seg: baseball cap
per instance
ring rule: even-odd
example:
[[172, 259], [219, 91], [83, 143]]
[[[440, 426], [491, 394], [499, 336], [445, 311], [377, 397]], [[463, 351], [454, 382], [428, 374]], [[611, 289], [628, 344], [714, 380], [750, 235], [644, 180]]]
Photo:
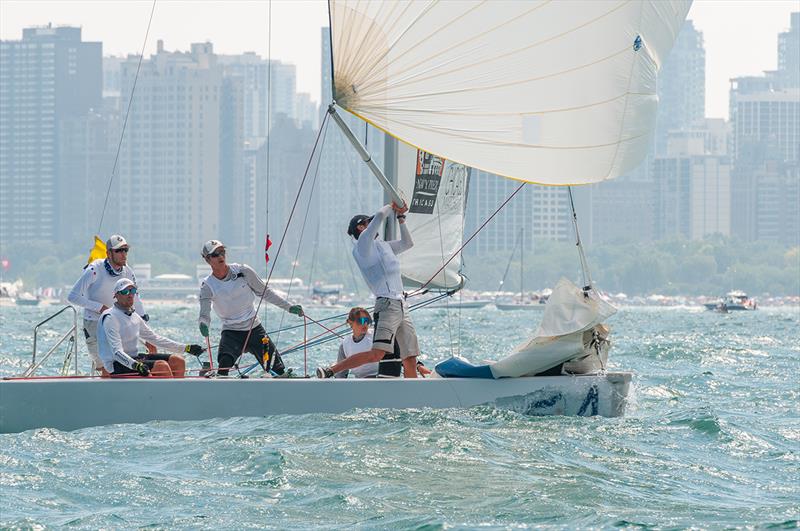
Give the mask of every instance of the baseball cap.
[[118, 280], [115, 284], [114, 292], [117, 293], [129, 287], [135, 287], [135, 283], [131, 279], [127, 278], [123, 278]]
[[106, 241], [106, 248], [110, 250], [115, 250], [120, 248], [124, 246], [128, 246], [128, 244], [124, 237], [120, 235], [114, 234]]
[[373, 219], [372, 216], [368, 216], [363, 214], [360, 214], [353, 217], [350, 221], [348, 228], [347, 234], [357, 238], [357, 226], [361, 224], [367, 224]]
[[203, 245], [202, 251], [202, 255], [205, 259], [207, 257], [220, 247], [224, 248], [224, 244], [221, 241], [212, 239], [208, 241]]

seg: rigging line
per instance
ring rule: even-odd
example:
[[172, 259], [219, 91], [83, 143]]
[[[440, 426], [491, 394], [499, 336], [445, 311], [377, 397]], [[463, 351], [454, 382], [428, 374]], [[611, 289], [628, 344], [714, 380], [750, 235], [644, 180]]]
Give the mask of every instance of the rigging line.
[[[308, 200], [308, 205], [304, 217], [297, 246], [297, 250], [293, 261], [290, 276], [290, 282], [287, 291], [287, 298], [291, 291], [293, 278], [294, 279], [300, 251], [310, 211], [319, 171], [322, 154], [324, 150], [325, 141], [327, 136], [327, 127], [325, 127], [325, 132], [323, 133], [322, 140], [319, 151], [317, 154], [317, 161], [314, 175]], [[279, 324], [279, 331], [276, 340], [280, 341], [280, 330], [282, 326], [287, 312], [282, 312]], [[321, 127], [325, 126], [324, 122]]]
[[[266, 143], [266, 172], [265, 195], [265, 230], [266, 238], [269, 239], [269, 208], [271, 196], [270, 190], [271, 172], [271, 140], [272, 136], [271, 125], [271, 116], [272, 88], [271, 83], [272, 65], [271, 52], [272, 20], [271, 16], [272, 0], [268, 4], [268, 25], [267, 50], [268, 54], [267, 61], [267, 115], [266, 132], [267, 136]], [[267, 318], [267, 309], [265, 305], [263, 317], [265, 323]], [[268, 272], [268, 264], [265, 260], [265, 276]]]
[[[323, 332], [308, 340], [307, 346], [312, 347], [320, 345], [331, 341], [342, 336], [337, 336], [335, 332], [331, 333]], [[451, 295], [450, 293], [443, 293], [431, 299], [422, 302], [410, 307], [408, 311], [412, 311], [423, 308], [440, 300]], [[284, 356], [290, 353], [295, 352], [304, 347], [304, 343], [298, 343], [281, 352], [281, 355]], [[347, 324], [343, 323], [333, 328], [339, 328]]]
[[503, 275], [500, 282], [498, 289], [498, 294], [495, 298], [496, 301], [499, 297], [499, 293], [504, 284], [505, 280], [506, 279], [517, 248], [521, 241], [522, 235], [522, 227], [517, 234], [514, 245]]
[[252, 332], [252, 328], [261, 306], [269, 286], [269, 282], [274, 271], [276, 263], [286, 239], [286, 236], [308, 175], [309, 170], [318, 146], [329, 115], [326, 112], [316, 138], [304, 173], [290, 212], [274, 258], [256, 309], [248, 328], [248, 333], [244, 342], [242, 351], [234, 364], [237, 366], [247, 347]]
[[413, 296], [420, 292], [445, 268], [447, 264], [455, 258], [477, 235], [508, 203], [527, 183], [523, 181], [512, 193], [481, 225], [470, 237], [467, 241], [463, 243], [459, 249], [446, 261], [444, 265], [437, 270], [431, 278], [413, 292], [408, 295]]
[[[437, 201], [435, 206], [437, 213], [436, 217], [438, 225], [439, 232], [440, 254], [443, 263], [445, 258], [441, 220], [441, 201]], [[452, 321], [449, 302], [449, 297], [446, 301], [445, 307], [447, 316], [448, 330], [450, 339], [449, 346], [452, 355], [454, 355], [453, 335], [452, 326]], [[445, 273], [444, 277], [446, 286], [447, 275]]]
[[153, 0], [153, 2], [139, 60], [137, 67], [125, 116], [111, 173], [109, 180], [101, 213], [100, 221], [97, 230], [97, 234], [99, 234], [103, 224], [104, 216], [106, 210], [111, 188], [116, 171], [120, 153], [129, 116], [140, 71], [152, 21], [157, 0]]
[[[451, 295], [449, 292], [443, 292], [438, 294], [430, 299], [429, 299], [415, 303], [409, 306], [409, 311], [413, 311], [439, 301], [440, 300]], [[347, 317], [349, 313], [343, 313], [320, 319], [316, 322], [320, 323], [336, 319], [343, 319]], [[283, 330], [273, 330], [266, 333], [269, 335], [274, 334], [279, 332], [293, 330], [301, 327], [304, 325], [294, 325], [281, 329]], [[364, 309], [370, 311], [375, 307], [373, 306], [369, 306]], [[345, 325], [346, 322], [334, 327], [335, 329]]]
[[587, 261], [584, 252], [578, 228], [577, 216], [574, 204], [571, 187], [567, 187], [572, 213], [572, 217], [576, 240], [576, 245], [578, 248], [579, 258], [581, 263], [582, 273], [584, 284], [584, 290], [592, 288], [592, 281], [589, 270]]

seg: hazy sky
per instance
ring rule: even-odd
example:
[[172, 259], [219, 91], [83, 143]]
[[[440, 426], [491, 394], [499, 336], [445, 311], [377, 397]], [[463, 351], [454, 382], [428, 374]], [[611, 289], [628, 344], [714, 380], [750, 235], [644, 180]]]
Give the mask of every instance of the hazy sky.
[[[218, 53], [238, 53], [250, 51], [297, 64], [297, 91], [310, 93], [319, 102], [320, 82], [320, 27], [328, 25], [327, 2], [323, 0], [228, 0], [158, 0], [145, 53], [154, 53], [157, 39], [163, 39], [166, 50], [187, 50], [191, 42], [212, 41]], [[729, 78], [743, 75], [758, 75], [764, 70], [775, 69], [777, 60], [777, 33], [788, 29], [790, 12], [800, 10], [800, 0], [696, 0], [688, 16], [704, 35], [706, 54], [706, 114], [711, 117], [727, 117]], [[141, 49], [152, 4], [152, 0], [100, 0], [90, 1], [0, 0], [0, 40], [20, 39], [23, 27], [46, 24], [83, 26], [83, 40], [103, 41], [104, 55], [138, 54]], [[270, 5], [272, 17], [272, 36], [270, 40]]]

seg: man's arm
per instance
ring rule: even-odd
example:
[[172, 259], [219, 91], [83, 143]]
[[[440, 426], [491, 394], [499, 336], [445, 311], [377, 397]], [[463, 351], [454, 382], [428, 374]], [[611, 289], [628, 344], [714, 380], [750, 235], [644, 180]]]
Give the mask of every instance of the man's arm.
[[409, 230], [406, 226], [404, 221], [400, 221], [400, 233], [401, 237], [399, 240], [395, 240], [388, 242], [395, 255], [399, 254], [413, 247], [413, 240]]
[[199, 300], [200, 304], [199, 323], [204, 324], [208, 327], [211, 322], [211, 312], [213, 293], [210, 287], [204, 283], [201, 286]]
[[[343, 344], [340, 344], [337, 357], [337, 363], [341, 362], [346, 358]], [[334, 378], [342, 378], [346, 379], [349, 374], [349, 370], [345, 370], [335, 373]]]
[[69, 294], [67, 300], [73, 304], [100, 313], [103, 307], [102, 303], [88, 299], [85, 295], [88, 289], [96, 279], [97, 272], [94, 266], [90, 265], [83, 272], [81, 276], [75, 284]]
[[264, 293], [264, 300], [288, 312], [292, 304], [269, 288], [264, 292], [266, 285], [254, 270], [250, 266], [242, 264], [242, 272], [246, 281], [253, 292], [259, 297]]
[[[114, 373], [114, 360], [129, 368], [133, 369], [135, 362], [124, 350], [119, 330], [119, 324], [116, 318], [110, 314], [106, 314], [101, 317], [99, 325], [102, 327], [111, 351], [111, 359], [101, 359], [106, 370], [110, 373]], [[102, 347], [99, 353], [103, 353]]]
[[151, 329], [143, 319], [140, 319], [139, 326], [139, 334], [140, 338], [164, 350], [180, 353], [185, 352], [186, 345], [158, 335]]
[[360, 256], [369, 261], [374, 257], [375, 251], [375, 245], [372, 243], [380, 228], [392, 209], [391, 205], [386, 205], [377, 211], [366, 229], [360, 234], [356, 244], [356, 250]]

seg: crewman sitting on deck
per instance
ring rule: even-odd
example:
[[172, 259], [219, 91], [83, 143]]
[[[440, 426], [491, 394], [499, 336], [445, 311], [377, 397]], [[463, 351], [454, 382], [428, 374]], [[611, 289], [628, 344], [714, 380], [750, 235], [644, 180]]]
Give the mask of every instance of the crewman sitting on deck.
[[198, 357], [205, 350], [198, 344], [182, 344], [157, 335], [134, 310], [134, 298], [138, 291], [134, 282], [127, 278], [121, 278], [114, 286], [114, 306], [103, 312], [97, 329], [99, 356], [105, 370], [110, 376], [129, 375], [149, 376], [151, 372], [155, 376], [183, 378], [185, 373], [185, 361], [182, 356], [166, 354], [139, 354], [136, 349], [140, 338], [157, 347], [174, 352], [184, 352]]
[[[343, 339], [338, 351], [337, 363], [341, 362], [348, 357], [361, 352], [366, 352], [372, 350], [373, 333], [370, 327], [372, 320], [367, 310], [361, 307], [354, 307], [349, 312], [347, 322], [351, 329], [352, 334]], [[364, 378], [399, 377], [401, 372], [401, 358], [395, 343], [394, 357], [385, 357], [381, 361], [364, 364], [349, 370], [345, 370], [335, 373], [334, 378], [347, 378], [350, 373], [357, 378]], [[431, 373], [421, 361], [417, 361], [417, 372], [424, 377]]]

